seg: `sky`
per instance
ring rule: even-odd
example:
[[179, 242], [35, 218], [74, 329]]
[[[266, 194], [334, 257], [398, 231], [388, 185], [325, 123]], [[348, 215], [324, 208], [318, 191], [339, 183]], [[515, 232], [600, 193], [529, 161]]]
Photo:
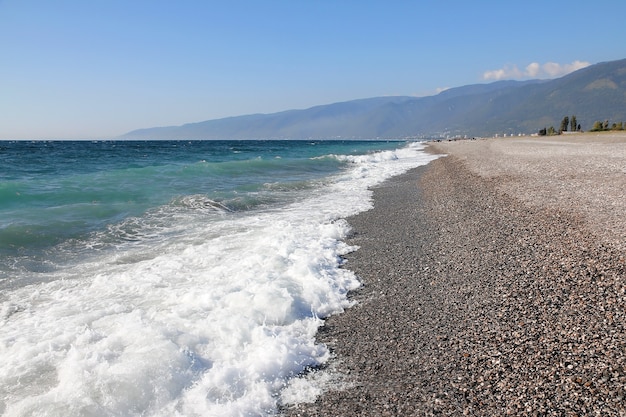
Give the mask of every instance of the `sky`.
[[467, 0], [167, 0], [0, 0], [0, 139], [110, 139], [139, 128], [176, 125], [245, 114], [269, 113], [376, 96], [429, 96], [448, 88], [503, 79], [555, 78], [587, 65], [626, 58], [626, 0], [527, 0], [523, 1]]

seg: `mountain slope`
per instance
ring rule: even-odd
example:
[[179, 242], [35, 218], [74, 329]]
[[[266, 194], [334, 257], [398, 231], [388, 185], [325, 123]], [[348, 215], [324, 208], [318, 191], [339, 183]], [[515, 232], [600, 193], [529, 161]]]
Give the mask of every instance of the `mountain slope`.
[[142, 129], [127, 133], [123, 138], [132, 139], [266, 139], [397, 138], [423, 136], [430, 137], [446, 134], [491, 135], [498, 133], [533, 133], [544, 127], [553, 126], [558, 127], [562, 117], [576, 115], [584, 130], [590, 128], [596, 120], [626, 121], [626, 59], [593, 65], [555, 80], [503, 81], [487, 84], [478, 84], [449, 89], [437, 95], [419, 98], [411, 97], [379, 97], [318, 106], [303, 110], [292, 110], [270, 114], [258, 114], [205, 121], [177, 126]]

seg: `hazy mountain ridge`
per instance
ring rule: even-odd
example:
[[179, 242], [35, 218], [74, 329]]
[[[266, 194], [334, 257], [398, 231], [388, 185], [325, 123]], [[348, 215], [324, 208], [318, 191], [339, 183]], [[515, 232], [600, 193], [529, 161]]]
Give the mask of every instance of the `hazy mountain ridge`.
[[596, 120], [626, 121], [626, 59], [592, 65], [555, 80], [503, 81], [486, 84], [477, 84], [448, 89], [436, 95], [418, 98], [402, 96], [369, 98], [317, 106], [301, 110], [290, 110], [269, 114], [256, 114], [211, 120], [179, 126], [161, 127], [136, 130], [123, 135], [127, 139], [330, 139], [334, 138], [357, 139], [418, 137], [434, 137], [447, 134], [475, 136], [501, 134], [534, 133], [544, 127], [559, 126], [562, 117], [576, 115], [583, 129], [589, 129]]

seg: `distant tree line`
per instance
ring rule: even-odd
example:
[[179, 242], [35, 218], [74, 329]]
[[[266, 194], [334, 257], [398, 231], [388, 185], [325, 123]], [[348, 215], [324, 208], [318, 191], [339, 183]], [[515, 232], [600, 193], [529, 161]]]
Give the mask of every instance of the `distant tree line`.
[[564, 132], [568, 131], [568, 127], [572, 132], [577, 131], [581, 131], [581, 125], [577, 123], [577, 119], [575, 115], [570, 117], [566, 116], [561, 120], [560, 129], [557, 131], [552, 125], [548, 128], [543, 128], [538, 131], [539, 136], [548, 136], [559, 135]]
[[[540, 129], [538, 133], [539, 136], [550, 136], [559, 135], [569, 130], [573, 132], [576, 131], [581, 131], [581, 125], [577, 123], [577, 119], [575, 115], [570, 117], [566, 116], [562, 119], [559, 130], [557, 130], [552, 126]], [[622, 122], [610, 123], [608, 119], [607, 120], [594, 122], [593, 127], [589, 130], [594, 132], [603, 131], [621, 131], [626, 130], [626, 122]]]
[[601, 131], [620, 130], [624, 130], [624, 126], [626, 123], [620, 122], [616, 123], [612, 123], [609, 127], [609, 121], [608, 119], [604, 121], [598, 121], [594, 122], [593, 126], [590, 131]]

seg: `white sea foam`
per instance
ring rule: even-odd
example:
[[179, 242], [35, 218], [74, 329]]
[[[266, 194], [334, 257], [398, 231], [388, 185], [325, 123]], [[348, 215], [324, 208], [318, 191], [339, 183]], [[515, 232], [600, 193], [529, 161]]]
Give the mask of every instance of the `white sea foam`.
[[326, 347], [315, 342], [315, 334], [325, 316], [341, 312], [351, 304], [345, 294], [360, 284], [351, 271], [340, 268], [341, 255], [355, 249], [342, 242], [350, 228], [342, 218], [371, 208], [369, 186], [433, 159], [416, 144], [401, 150], [348, 158], [355, 166], [322, 188], [307, 191], [307, 196], [281, 209], [225, 214], [209, 222], [203, 216], [177, 217], [186, 221], [185, 233], [180, 233], [180, 223], [164, 240], [152, 236], [148, 242], [128, 244], [123, 251], [106, 252], [58, 273], [45, 283], [19, 288], [0, 294], [0, 413], [7, 416], [207, 416], [269, 415], [275, 413], [279, 404], [310, 400], [321, 392], [320, 383], [324, 378], [293, 379], [305, 370], [325, 362], [330, 355]]

